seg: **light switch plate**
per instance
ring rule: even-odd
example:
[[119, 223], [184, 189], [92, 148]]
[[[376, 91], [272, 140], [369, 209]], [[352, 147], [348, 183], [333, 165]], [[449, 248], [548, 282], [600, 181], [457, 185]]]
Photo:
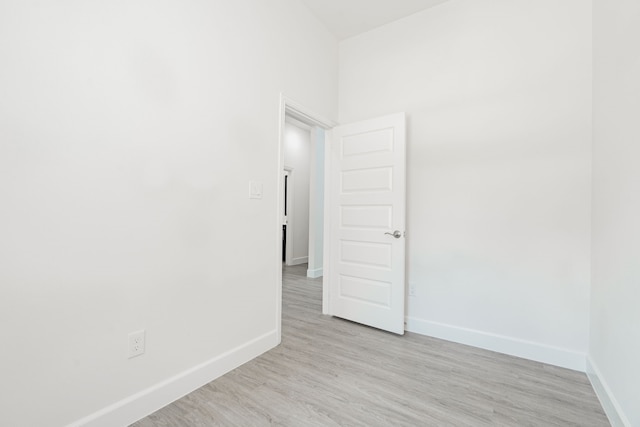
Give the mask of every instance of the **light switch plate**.
[[249, 198], [252, 199], [262, 199], [263, 185], [261, 182], [254, 181], [250, 181], [250, 191]]

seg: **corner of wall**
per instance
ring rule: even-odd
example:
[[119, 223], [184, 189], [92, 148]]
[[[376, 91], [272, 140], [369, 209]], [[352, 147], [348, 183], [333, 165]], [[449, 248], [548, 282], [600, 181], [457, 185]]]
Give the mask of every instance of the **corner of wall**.
[[602, 406], [612, 426], [613, 427], [631, 427], [631, 424], [626, 417], [622, 409], [595, 363], [590, 356], [587, 356], [587, 360], [586, 373]]
[[307, 272], [307, 277], [310, 278], [314, 278], [312, 279], [318, 278], [323, 276], [323, 269], [322, 267], [320, 268], [312, 269], [308, 269]]

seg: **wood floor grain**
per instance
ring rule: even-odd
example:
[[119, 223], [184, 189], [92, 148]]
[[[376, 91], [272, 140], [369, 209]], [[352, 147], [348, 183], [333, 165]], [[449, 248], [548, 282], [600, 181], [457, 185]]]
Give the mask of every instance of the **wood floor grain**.
[[276, 426], [610, 426], [585, 374], [471, 347], [409, 333], [402, 337], [321, 314], [321, 279], [306, 279], [304, 265], [285, 268], [283, 290], [283, 337], [281, 345], [261, 356], [136, 423], [133, 427]]

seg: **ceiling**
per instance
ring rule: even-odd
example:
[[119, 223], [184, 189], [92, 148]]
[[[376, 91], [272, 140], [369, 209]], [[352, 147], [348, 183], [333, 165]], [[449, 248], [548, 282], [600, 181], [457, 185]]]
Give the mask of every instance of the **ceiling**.
[[425, 9], [447, 1], [448, 0], [301, 0], [312, 12], [340, 40], [362, 33], [410, 15]]

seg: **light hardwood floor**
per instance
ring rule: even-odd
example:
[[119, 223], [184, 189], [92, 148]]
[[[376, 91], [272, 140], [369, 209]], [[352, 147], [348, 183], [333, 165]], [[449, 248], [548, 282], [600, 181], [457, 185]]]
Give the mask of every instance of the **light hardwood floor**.
[[280, 346], [134, 424], [135, 427], [184, 426], [469, 426], [609, 426], [606, 417], [585, 375], [577, 372], [410, 333], [398, 336], [321, 314], [321, 279], [306, 279], [304, 265], [284, 269], [283, 294], [283, 338]]

